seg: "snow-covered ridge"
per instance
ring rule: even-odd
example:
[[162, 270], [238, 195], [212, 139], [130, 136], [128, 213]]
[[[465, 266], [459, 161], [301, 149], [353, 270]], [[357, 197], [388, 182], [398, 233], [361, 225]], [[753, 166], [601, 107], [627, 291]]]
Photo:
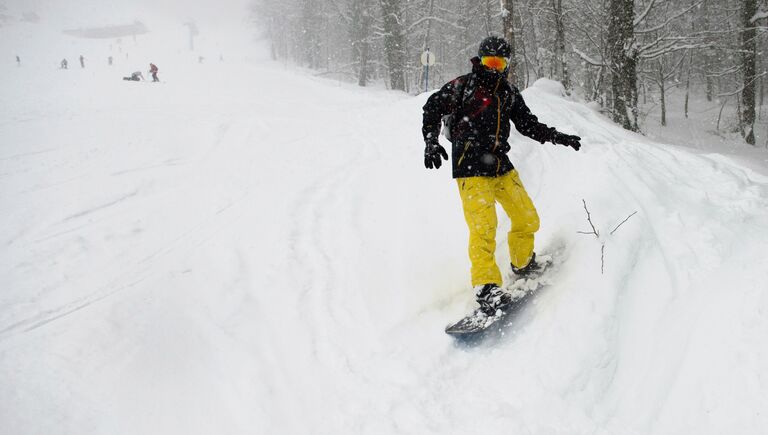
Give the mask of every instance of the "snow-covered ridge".
[[[0, 106], [0, 328], [0, 433], [561, 433], [565, 434], [756, 433], [768, 426], [766, 368], [768, 260], [768, 178], [718, 154], [702, 154], [626, 132], [575, 99], [563, 98], [555, 83], [541, 80], [522, 94], [540, 120], [583, 138], [582, 151], [534, 142], [514, 133], [511, 156], [542, 217], [537, 250], [562, 249], [564, 260], [551, 280], [502, 338], [471, 348], [459, 347], [441, 330], [471, 307], [465, 225], [450, 170], [427, 171], [422, 167], [421, 106], [426, 98], [364, 89], [311, 77], [268, 62], [247, 62], [238, 57], [199, 65], [183, 55], [168, 55], [159, 63], [162, 84], [123, 82], [127, 62], [110, 69], [104, 62], [70, 70], [1, 66], [0, 100], [13, 103]], [[600, 237], [577, 233], [590, 230], [582, 200], [587, 204]], [[500, 219], [500, 248], [507, 223]], [[637, 210], [615, 233], [611, 230]], [[500, 265], [509, 261], [499, 248]]]

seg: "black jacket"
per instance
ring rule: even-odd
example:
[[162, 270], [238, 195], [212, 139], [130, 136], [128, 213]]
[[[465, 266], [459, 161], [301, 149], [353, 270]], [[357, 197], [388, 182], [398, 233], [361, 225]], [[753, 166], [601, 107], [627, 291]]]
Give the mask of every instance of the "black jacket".
[[472, 58], [473, 72], [457, 78], [443, 86], [440, 90], [431, 95], [423, 107], [423, 133], [425, 142], [436, 141], [440, 133], [442, 118], [447, 115], [455, 114], [451, 123], [450, 136], [452, 144], [452, 155], [453, 177], [457, 178], [477, 176], [501, 176], [514, 168], [507, 155], [510, 148], [508, 141], [511, 120], [520, 133], [542, 143], [552, 140], [557, 130], [537, 121], [537, 117], [531, 113], [518, 89], [507, 82], [506, 75], [488, 70], [480, 64], [480, 58]]

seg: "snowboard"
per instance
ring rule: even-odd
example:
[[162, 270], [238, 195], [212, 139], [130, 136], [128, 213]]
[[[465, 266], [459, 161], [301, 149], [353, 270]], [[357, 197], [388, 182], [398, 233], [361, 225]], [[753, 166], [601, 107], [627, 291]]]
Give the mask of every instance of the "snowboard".
[[546, 284], [546, 274], [553, 264], [552, 256], [544, 255], [537, 257], [537, 261], [540, 265], [541, 269], [524, 278], [519, 278], [504, 288], [512, 297], [512, 301], [505, 307], [496, 311], [495, 315], [488, 315], [478, 308], [458, 321], [447, 326], [444, 331], [449, 335], [456, 337], [467, 337], [481, 334], [495, 325], [504, 325], [503, 320], [508, 320], [509, 315], [514, 312], [534, 293]]

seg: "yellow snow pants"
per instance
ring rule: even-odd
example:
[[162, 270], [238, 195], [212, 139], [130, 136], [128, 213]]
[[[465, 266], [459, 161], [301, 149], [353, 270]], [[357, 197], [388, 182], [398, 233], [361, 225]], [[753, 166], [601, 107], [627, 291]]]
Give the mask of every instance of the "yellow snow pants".
[[537, 212], [520, 179], [516, 169], [498, 177], [475, 177], [457, 178], [464, 214], [469, 230], [469, 253], [471, 264], [471, 278], [473, 286], [491, 283], [502, 285], [502, 277], [495, 260], [497, 217], [495, 203], [499, 202], [511, 221], [511, 228], [508, 234], [508, 243], [511, 262], [517, 267], [523, 267], [528, 264], [534, 250], [534, 234], [539, 228], [540, 223]]

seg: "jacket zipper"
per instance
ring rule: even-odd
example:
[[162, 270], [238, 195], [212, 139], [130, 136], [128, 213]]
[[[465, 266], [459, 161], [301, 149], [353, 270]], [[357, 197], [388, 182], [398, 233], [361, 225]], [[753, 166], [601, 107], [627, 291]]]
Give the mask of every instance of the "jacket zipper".
[[460, 167], [461, 164], [469, 147], [470, 143], [468, 140], [466, 143], [465, 141], [465, 146], [463, 151], [457, 163], [457, 167]]
[[[494, 91], [494, 96], [497, 101], [497, 126], [495, 134], [495, 141], [492, 152], [496, 153], [495, 152], [498, 147], [499, 143], [499, 136], [501, 121], [501, 101], [498, 95], [497, 96], [497, 91], [501, 81], [501, 76], [497, 81]], [[498, 176], [499, 173], [501, 160], [497, 158], [497, 164], [496, 175]]]

